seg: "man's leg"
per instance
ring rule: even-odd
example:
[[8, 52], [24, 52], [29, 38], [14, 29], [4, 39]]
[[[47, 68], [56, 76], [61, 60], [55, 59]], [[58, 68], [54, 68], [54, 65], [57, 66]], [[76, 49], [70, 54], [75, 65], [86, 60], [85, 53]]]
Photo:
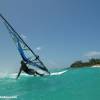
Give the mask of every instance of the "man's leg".
[[45, 75], [38, 73], [39, 72], [32, 70], [34, 69], [29, 69], [29, 71], [30, 75], [34, 75], [37, 76], [35, 75], [43, 76]]
[[28, 69], [28, 74], [32, 75], [36, 75], [35, 71], [32, 69]]
[[44, 74], [41, 74], [37, 72], [35, 72], [36, 74], [40, 76], [44, 76]]

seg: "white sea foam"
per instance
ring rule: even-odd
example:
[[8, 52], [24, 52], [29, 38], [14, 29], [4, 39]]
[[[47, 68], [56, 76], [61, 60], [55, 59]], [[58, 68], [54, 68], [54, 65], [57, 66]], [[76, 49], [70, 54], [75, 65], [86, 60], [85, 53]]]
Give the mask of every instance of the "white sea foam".
[[50, 74], [51, 76], [56, 75], [61, 75], [68, 71], [69, 70], [63, 70], [65, 71], [55, 72], [54, 72]]
[[8, 76], [8, 73], [0, 73], [0, 78], [3, 78]]
[[[14, 73], [7, 76], [10, 78], [16, 78], [18, 73]], [[20, 76], [30, 76], [27, 74], [23, 73], [22, 72]]]

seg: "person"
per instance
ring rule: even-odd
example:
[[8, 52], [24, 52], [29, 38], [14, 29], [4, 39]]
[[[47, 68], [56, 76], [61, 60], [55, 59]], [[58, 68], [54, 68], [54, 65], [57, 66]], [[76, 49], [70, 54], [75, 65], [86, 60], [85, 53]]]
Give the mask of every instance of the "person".
[[22, 60], [21, 62], [21, 66], [18, 74], [16, 79], [18, 79], [18, 77], [19, 77], [21, 72], [23, 71], [28, 74], [31, 75], [37, 76], [35, 75], [43, 76], [43, 74], [41, 74], [34, 70], [35, 69], [28, 68], [26, 63]]

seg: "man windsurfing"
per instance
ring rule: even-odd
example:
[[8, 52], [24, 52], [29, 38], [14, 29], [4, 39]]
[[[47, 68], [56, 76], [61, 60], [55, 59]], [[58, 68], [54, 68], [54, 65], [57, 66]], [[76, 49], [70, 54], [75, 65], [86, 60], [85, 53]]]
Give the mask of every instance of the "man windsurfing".
[[30, 75], [32, 75], [37, 76], [35, 75], [43, 76], [43, 74], [41, 74], [34, 70], [35, 69], [28, 68], [26, 63], [22, 60], [21, 62], [21, 66], [18, 74], [16, 79], [18, 79], [18, 78], [20, 75], [22, 71]]
[[[2, 20], [2, 21], [6, 27], [10, 34], [14, 42], [15, 43], [18, 50], [23, 60], [22, 62], [21, 60], [21, 67], [17, 76], [17, 80], [20, 75], [22, 71], [23, 71], [28, 74], [31, 75], [37, 75], [41, 76], [45, 75], [49, 75], [50, 73], [44, 64], [39, 58], [39, 56], [34, 53], [36, 52], [33, 52], [33, 51], [26, 43], [21, 37], [10, 24], [0, 13], [0, 20]], [[40, 71], [45, 71], [45, 73], [43, 74], [38, 73], [38, 71], [36, 71], [33, 69], [27, 67], [27, 63], [28, 64], [30, 65], [29, 61], [30, 63], [31, 61], [31, 65], [37, 67], [37, 69], [38, 67]], [[29, 59], [30, 58], [32, 59]]]

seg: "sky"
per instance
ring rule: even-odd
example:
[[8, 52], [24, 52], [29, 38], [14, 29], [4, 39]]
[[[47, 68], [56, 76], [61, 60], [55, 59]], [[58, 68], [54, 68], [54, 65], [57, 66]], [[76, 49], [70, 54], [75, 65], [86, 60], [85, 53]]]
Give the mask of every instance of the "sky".
[[[0, 12], [10, 23], [15, 29], [18, 33], [20, 33], [25, 41], [36, 53], [40, 55], [40, 57], [50, 70], [50, 68], [64, 68], [69, 67], [72, 62], [79, 60], [85, 60], [91, 57], [99, 57], [100, 55], [100, 49], [99, 45], [100, 41], [100, 27], [99, 29], [100, 23], [100, 5], [99, 7], [100, 1], [98, 0], [0, 0]], [[2, 70], [6, 68], [7, 71], [17, 71], [20, 66], [20, 62], [21, 58], [7, 30], [4, 25], [0, 21], [0, 69]]]

